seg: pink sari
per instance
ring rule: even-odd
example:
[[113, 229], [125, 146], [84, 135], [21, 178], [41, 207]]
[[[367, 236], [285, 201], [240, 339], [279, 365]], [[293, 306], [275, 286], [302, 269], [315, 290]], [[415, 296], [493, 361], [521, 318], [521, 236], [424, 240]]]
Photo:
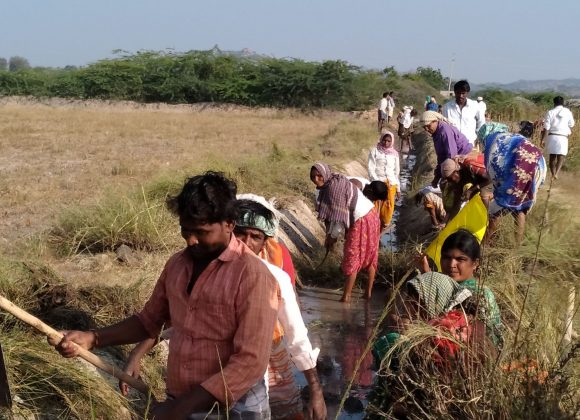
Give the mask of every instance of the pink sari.
[[358, 220], [351, 226], [347, 232], [344, 247], [344, 254], [341, 266], [342, 271], [347, 276], [357, 273], [363, 269], [367, 270], [372, 267], [377, 268], [378, 264], [378, 254], [380, 234], [380, 222], [378, 212], [373, 208], [368, 214]]

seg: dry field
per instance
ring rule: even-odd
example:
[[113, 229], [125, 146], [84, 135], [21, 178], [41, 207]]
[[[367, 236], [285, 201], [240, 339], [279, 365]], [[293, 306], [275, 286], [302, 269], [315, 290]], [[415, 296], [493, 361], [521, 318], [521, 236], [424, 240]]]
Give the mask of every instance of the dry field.
[[[128, 314], [142, 303], [168, 255], [182, 245], [176, 221], [160, 210], [163, 196], [187, 176], [211, 169], [224, 170], [238, 182], [240, 192], [254, 192], [276, 197], [305, 196], [312, 190], [307, 172], [312, 162], [323, 159], [331, 164], [348, 162], [359, 157], [362, 149], [376, 144], [375, 120], [356, 119], [350, 114], [331, 113], [307, 114], [289, 110], [153, 106], [136, 106], [129, 104], [7, 102], [0, 103], [0, 237], [0, 284], [22, 304], [38, 313], [47, 300], [57, 308], [64, 303], [58, 322], [76, 310], [93, 315], [95, 323], [103, 325]], [[494, 289], [504, 316], [514, 324], [521, 318], [523, 350], [510, 341], [514, 331], [509, 332], [505, 358], [529, 355], [552, 367], [562, 349], [563, 316], [570, 285], [579, 287], [578, 223], [579, 185], [575, 180], [577, 171], [565, 173], [551, 191], [546, 226], [542, 224], [548, 189], [544, 187], [530, 220], [525, 245], [514, 250], [509, 217], [505, 238], [486, 256], [485, 279]], [[61, 372], [37, 372], [33, 369], [56, 366], [63, 370], [71, 366], [27, 332], [16, 331], [8, 319], [3, 331], [9, 366], [20, 367], [23, 372], [12, 373], [13, 391], [23, 396], [28, 408], [41, 411], [47, 407], [35, 401], [41, 387], [51, 405], [56, 388], [68, 396], [60, 402], [77, 418], [117, 418], [120, 405], [128, 404], [110, 387], [92, 385], [93, 378], [71, 381]], [[487, 380], [473, 389], [499, 392], [489, 402], [501, 397], [498, 403], [509, 414], [515, 405], [503, 390], [514, 388], [510, 378], [510, 384], [492, 387]], [[143, 245], [134, 247], [134, 262], [119, 262], [113, 251], [116, 244], [128, 241]], [[159, 363], [152, 359], [145, 367], [147, 379], [159, 393], [163, 390]], [[530, 407], [550, 400], [544, 394], [530, 395], [520, 392], [517, 397]], [[107, 240], [94, 249], [83, 241], [93, 227]], [[544, 388], [560, 402], [560, 372], [549, 369], [557, 374]], [[580, 376], [571, 373], [570, 388], [575, 396], [565, 407], [573, 406], [580, 393]], [[92, 413], [101, 407], [90, 387], [105, 392], [100, 400], [114, 405], [102, 408], [104, 415]], [[128, 238], [119, 234], [119, 218], [122, 226], [136, 225]], [[59, 383], [50, 388], [36, 379], [48, 375]], [[521, 301], [527, 288], [531, 296], [525, 309]], [[89, 396], [71, 391], [66, 388], [88, 390]], [[12, 351], [26, 347], [30, 354]], [[533, 276], [530, 271], [537, 259], [538, 265]], [[100, 286], [124, 286], [120, 289]]]
[[[332, 113], [308, 115], [295, 111], [265, 109], [255, 110], [239, 108], [196, 110], [183, 106], [155, 108], [93, 103], [89, 106], [78, 106], [8, 102], [1, 107], [2, 121], [0, 129], [0, 255], [12, 258], [41, 259], [56, 268], [66, 281], [124, 283], [127, 277], [134, 279], [153, 276], [169, 251], [154, 254], [144, 253], [138, 267], [128, 268], [105, 256], [71, 255], [66, 258], [56, 258], [52, 249], [47, 246], [47, 232], [54, 227], [67, 209], [97, 205], [108, 197], [120, 197], [140, 190], [144, 185], [159, 179], [179, 183], [187, 176], [209, 169], [224, 170], [236, 178], [240, 190], [267, 194], [295, 195], [309, 189], [307, 168], [312, 161], [323, 158], [330, 162], [345, 161], [375, 142], [373, 122], [357, 120], [348, 114]], [[175, 225], [175, 241], [169, 248], [180, 245]]]

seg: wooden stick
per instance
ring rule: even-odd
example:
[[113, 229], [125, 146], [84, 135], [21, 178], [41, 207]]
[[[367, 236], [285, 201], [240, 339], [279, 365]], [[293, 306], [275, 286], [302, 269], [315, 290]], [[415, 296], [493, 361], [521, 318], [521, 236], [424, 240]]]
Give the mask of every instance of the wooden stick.
[[[108, 373], [116, 378], [125, 382], [146, 396], [150, 396], [150, 391], [146, 384], [139, 379], [129, 375], [122, 370], [109, 364], [93, 353], [77, 345], [79, 352], [78, 356], [100, 369]], [[64, 336], [60, 333], [39, 319], [17, 306], [7, 299], [0, 295], [0, 307], [22, 321], [33, 327], [48, 337], [60, 343]]]
[[576, 290], [574, 286], [570, 286], [568, 294], [568, 305], [565, 319], [566, 319], [564, 340], [568, 346], [572, 342], [573, 334], [573, 320], [575, 312], [575, 298]]

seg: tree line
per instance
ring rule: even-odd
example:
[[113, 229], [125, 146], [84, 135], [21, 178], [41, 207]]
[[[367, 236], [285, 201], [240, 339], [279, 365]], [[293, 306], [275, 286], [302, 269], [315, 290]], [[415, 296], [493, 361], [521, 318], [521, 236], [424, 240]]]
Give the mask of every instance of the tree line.
[[253, 106], [266, 106], [308, 108], [312, 107], [345, 110], [364, 109], [377, 102], [383, 91], [402, 89], [405, 79], [421, 80], [425, 89], [438, 90], [446, 85], [439, 69], [419, 68], [417, 73], [400, 75], [391, 66], [382, 70], [370, 70], [339, 60], [329, 60], [321, 62], [310, 62], [298, 59], [250, 58], [218, 53], [214, 49], [207, 51], [193, 51], [185, 53], [157, 52], [147, 51], [99, 61], [84, 67], [47, 68], [37, 67], [32, 68], [23, 57], [12, 57], [9, 62], [0, 60], [0, 95], [12, 95], [85, 99], [128, 100], [142, 102], [163, 102], [176, 104], [206, 102], [222, 102]]
[[[440, 98], [439, 91], [446, 90], [449, 81], [437, 68], [419, 67], [413, 72], [399, 74], [392, 65], [381, 70], [365, 69], [341, 60], [329, 60], [321, 62], [311, 62], [298, 59], [281, 59], [259, 56], [247, 57], [224, 53], [216, 47], [207, 51], [191, 51], [186, 53], [145, 51], [102, 60], [84, 67], [68, 66], [61, 68], [31, 67], [26, 58], [16, 56], [9, 59], [0, 58], [0, 95], [9, 96], [57, 97], [79, 99], [126, 100], [146, 103], [161, 102], [176, 104], [207, 102], [231, 103], [252, 106], [311, 108], [321, 108], [347, 111], [368, 109], [377, 103], [383, 92], [394, 91], [399, 105], [413, 105], [421, 109], [426, 95], [435, 95], [440, 103], [447, 98]], [[523, 118], [549, 107], [554, 93], [520, 94], [498, 89], [487, 89], [479, 92], [494, 112], [509, 115], [513, 118]]]

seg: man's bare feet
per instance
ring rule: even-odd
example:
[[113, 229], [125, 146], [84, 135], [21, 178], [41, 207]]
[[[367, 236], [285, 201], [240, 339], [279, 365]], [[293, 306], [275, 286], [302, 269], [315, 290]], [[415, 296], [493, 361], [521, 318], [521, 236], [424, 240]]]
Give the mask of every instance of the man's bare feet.
[[350, 303], [351, 299], [351, 297], [349, 296], [342, 296], [340, 300], [340, 302], [346, 303]]

